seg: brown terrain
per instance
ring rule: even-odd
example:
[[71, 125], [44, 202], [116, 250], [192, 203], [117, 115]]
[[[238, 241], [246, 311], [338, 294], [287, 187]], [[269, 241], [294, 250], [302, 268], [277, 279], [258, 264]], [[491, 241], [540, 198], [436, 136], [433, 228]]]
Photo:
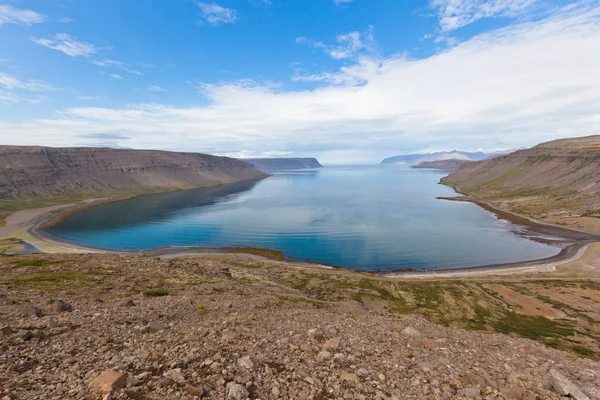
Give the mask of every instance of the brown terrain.
[[465, 164], [474, 162], [470, 160], [456, 159], [448, 159], [446, 160], [426, 161], [422, 161], [412, 167], [412, 168], [427, 169], [453, 170]]
[[317, 159], [313, 158], [254, 158], [244, 160], [257, 168], [265, 171], [288, 170], [301, 169], [322, 168], [322, 166]]
[[239, 254], [180, 254], [165, 256], [114, 254], [5, 256], [0, 258], [0, 398], [6, 399], [516, 399], [600, 399], [600, 271], [595, 248], [582, 259], [560, 267], [557, 273], [526, 277], [408, 281], [349, 271], [290, 263]]
[[460, 192], [477, 200], [486, 202], [497, 208], [533, 218], [537, 220], [595, 233], [600, 232], [600, 135], [579, 138], [558, 140], [541, 144], [530, 149], [517, 151], [508, 155], [473, 163], [466, 164], [455, 170], [441, 182], [453, 186]]
[[125, 195], [203, 187], [262, 178], [266, 176], [250, 164], [235, 159], [196, 153], [181, 153], [164, 151], [97, 148], [60, 148], [16, 146], [0, 146], [0, 209], [8, 210], [27, 207], [29, 203], [39, 206], [45, 198], [47, 203], [65, 203], [87, 197], [104, 197], [110, 195]]

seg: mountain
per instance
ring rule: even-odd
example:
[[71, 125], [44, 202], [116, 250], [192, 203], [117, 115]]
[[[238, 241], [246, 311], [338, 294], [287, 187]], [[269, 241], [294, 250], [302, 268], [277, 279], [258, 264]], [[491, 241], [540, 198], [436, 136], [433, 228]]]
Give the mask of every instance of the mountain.
[[424, 161], [434, 161], [454, 159], [460, 160], [475, 161], [482, 160], [491, 155], [483, 152], [468, 152], [454, 150], [447, 152], [439, 152], [424, 154], [412, 154], [400, 155], [384, 159], [380, 164], [400, 164], [415, 165]]
[[420, 162], [411, 168], [426, 169], [434, 169], [449, 170], [453, 170], [467, 163], [474, 162], [470, 160], [458, 159], [448, 159], [446, 160], [428, 161], [424, 161]]
[[290, 170], [299, 169], [321, 168], [323, 167], [316, 158], [255, 158], [253, 159], [245, 159], [245, 161], [253, 165], [257, 168], [263, 171]]
[[565, 225], [587, 231], [600, 232], [600, 135], [578, 138], [557, 140], [541, 144], [529, 149], [517, 151], [511, 154], [473, 163], [468, 163], [450, 173], [442, 182], [453, 186], [459, 191], [475, 199], [485, 201], [498, 208], [527, 216], [550, 223]]
[[150, 150], [113, 149], [109, 148], [60, 148], [17, 146], [0, 146], [0, 199], [11, 199], [113, 193], [126, 190], [139, 192], [150, 191], [162, 191], [210, 186], [247, 180], [257, 179], [267, 176], [249, 164], [235, 159], [196, 153], [184, 153]]

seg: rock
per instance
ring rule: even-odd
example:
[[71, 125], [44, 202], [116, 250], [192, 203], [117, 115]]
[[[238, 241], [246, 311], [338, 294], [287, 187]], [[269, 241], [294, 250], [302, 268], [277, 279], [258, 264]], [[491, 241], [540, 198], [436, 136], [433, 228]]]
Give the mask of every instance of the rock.
[[202, 388], [188, 385], [184, 387], [183, 390], [184, 391], [193, 396], [201, 397], [202, 396], [204, 391], [203, 390]]
[[340, 375], [340, 380], [345, 381], [353, 382], [355, 383], [359, 383], [359, 379], [357, 375], [353, 373], [343, 372]]
[[331, 357], [331, 353], [325, 350], [318, 353], [317, 356], [320, 359], [327, 359]]
[[177, 368], [172, 370], [168, 371], [167, 375], [174, 381], [178, 383], [183, 384], [185, 381], [185, 377], [181, 372], [181, 368]]
[[470, 399], [479, 399], [481, 398], [479, 389], [474, 387], [467, 387], [469, 388], [464, 388], [457, 391], [457, 396], [462, 397]]
[[600, 389], [593, 387], [582, 387], [581, 389], [583, 393], [587, 395], [591, 400], [600, 400]]
[[246, 356], [239, 359], [238, 358], [237, 365], [241, 367], [250, 370], [254, 369], [254, 364], [250, 357], [248, 356]]
[[19, 336], [22, 340], [27, 341], [31, 340], [32, 339], [34, 335], [33, 334], [30, 330], [19, 331]]
[[463, 384], [465, 386], [473, 386], [477, 385], [483, 388], [487, 387], [486, 386], [486, 382], [484, 378], [474, 373], [467, 373], [467, 374], [460, 378], [460, 380]]
[[147, 325], [141, 328], [140, 331], [142, 334], [151, 333], [156, 333], [162, 330], [163, 330], [162, 326], [156, 322], [152, 321], [154, 322], [151, 322]]
[[518, 386], [514, 386], [510, 387], [501, 387], [500, 389], [500, 393], [507, 399], [522, 399], [526, 392], [527, 391], [523, 388]]
[[421, 333], [415, 329], [411, 327], [407, 327], [401, 331], [402, 334], [406, 336], [413, 337], [420, 336]]
[[98, 391], [104, 394], [109, 393], [117, 389], [125, 388], [127, 379], [125, 374], [112, 370], [108, 370], [103, 372], [94, 379], [88, 386], [91, 390]]
[[555, 369], [551, 369], [550, 372], [553, 387], [556, 392], [561, 395], [566, 396], [570, 395], [572, 397], [577, 400], [590, 400], [588, 396], [585, 394], [575, 385], [559, 372]]
[[336, 349], [340, 346], [341, 338], [342, 337], [335, 337], [330, 339], [323, 345], [323, 349], [328, 349], [326, 350], [332, 349]]
[[110, 393], [108, 393], [104, 396], [102, 400], [112, 400], [112, 393], [108, 392]]
[[53, 308], [55, 312], [71, 312], [72, 310], [72, 306], [62, 300], [55, 300], [53, 304]]
[[9, 334], [15, 333], [9, 325], [5, 325], [0, 328], [0, 332], [5, 335], [11, 335]]
[[229, 382], [226, 386], [226, 394], [227, 398], [232, 399], [241, 400], [246, 399], [249, 395], [249, 393], [247, 389], [243, 386], [234, 382]]
[[60, 326], [57, 321], [53, 318], [50, 318], [48, 322], [48, 327], [51, 329], [55, 329], [59, 327]]
[[41, 309], [39, 307], [32, 305], [28, 305], [23, 308], [22, 314], [25, 316], [35, 316], [39, 318], [43, 317], [43, 313]]
[[125, 307], [132, 307], [136, 306], [135, 302], [132, 299], [128, 299], [124, 304]]

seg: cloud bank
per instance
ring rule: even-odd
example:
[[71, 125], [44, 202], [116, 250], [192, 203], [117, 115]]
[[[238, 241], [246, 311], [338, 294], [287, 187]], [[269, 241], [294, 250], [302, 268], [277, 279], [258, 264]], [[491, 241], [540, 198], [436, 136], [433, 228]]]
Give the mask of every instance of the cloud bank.
[[184, 108], [161, 104], [140, 104], [122, 108], [74, 107], [59, 111], [54, 118], [18, 123], [0, 123], [0, 131], [6, 144], [89, 145], [91, 135], [108, 134], [123, 147], [253, 154], [276, 151], [291, 152], [295, 155], [316, 155], [324, 162], [368, 162], [405, 151], [461, 147], [467, 149], [514, 148], [560, 137], [580, 136], [600, 133], [600, 52], [592, 50], [600, 48], [600, 7], [584, 5], [565, 8], [541, 21], [522, 23], [477, 36], [429, 58], [414, 60], [398, 55], [383, 59], [365, 56], [339, 70], [315, 76], [316, 88], [296, 91], [283, 91], [247, 81], [202, 85], [199, 93], [208, 99], [208, 106]]

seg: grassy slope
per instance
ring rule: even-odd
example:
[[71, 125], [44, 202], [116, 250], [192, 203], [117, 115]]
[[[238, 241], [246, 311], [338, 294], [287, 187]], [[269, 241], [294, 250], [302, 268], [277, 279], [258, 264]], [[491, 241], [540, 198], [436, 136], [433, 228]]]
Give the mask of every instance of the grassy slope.
[[[92, 298], [125, 297], [140, 293], [150, 297], [167, 295], [174, 296], [192, 290], [200, 296], [215, 294], [219, 276], [209, 277], [199, 273], [199, 268], [228, 268], [235, 278], [252, 282], [279, 302], [305, 302], [318, 307], [325, 307], [332, 302], [357, 301], [380, 312], [423, 315], [434, 322], [458, 328], [504, 333], [536, 340], [556, 348], [569, 351], [576, 355], [600, 360], [600, 313], [595, 305], [600, 297], [599, 273], [587, 274], [587, 278], [563, 279], [540, 277], [533, 280], [520, 278], [430, 281], [397, 281], [357, 272], [282, 265], [264, 260], [254, 259], [233, 255], [212, 255], [183, 257], [160, 261], [153, 258], [104, 254], [100, 255], [42, 255], [0, 257], [0, 291], [16, 293], [20, 291], [39, 290], [66, 297], [72, 295]], [[502, 295], [503, 291], [517, 292], [524, 299], [522, 305]], [[551, 316], [541, 315], [540, 309]]]
[[519, 151], [506, 156], [465, 165], [456, 170], [443, 179], [443, 183], [454, 186], [461, 192], [480, 200], [486, 201], [499, 208], [548, 222], [596, 232], [600, 232], [600, 135], [590, 137], [555, 141], [542, 144], [531, 149]]

